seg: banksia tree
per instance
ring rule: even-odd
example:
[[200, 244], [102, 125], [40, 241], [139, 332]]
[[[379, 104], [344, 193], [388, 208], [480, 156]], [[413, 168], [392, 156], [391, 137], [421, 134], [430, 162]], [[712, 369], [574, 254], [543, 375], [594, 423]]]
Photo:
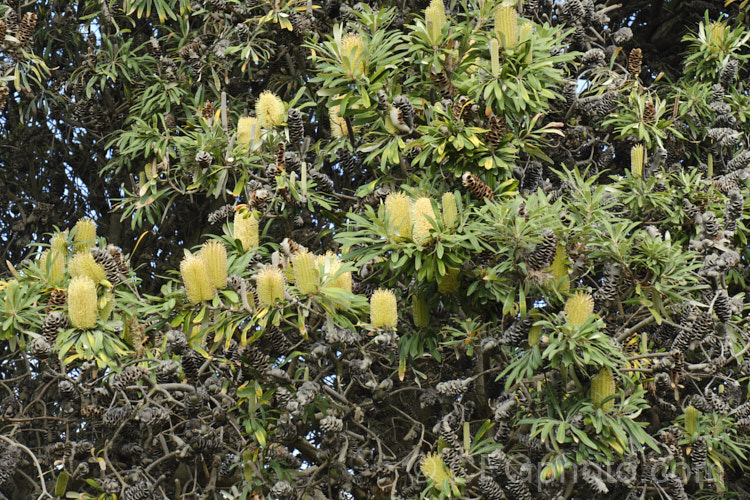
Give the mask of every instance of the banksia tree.
[[82, 275], [72, 278], [68, 286], [67, 292], [68, 314], [72, 326], [77, 329], [86, 330], [96, 327], [98, 317], [96, 284], [89, 276]]

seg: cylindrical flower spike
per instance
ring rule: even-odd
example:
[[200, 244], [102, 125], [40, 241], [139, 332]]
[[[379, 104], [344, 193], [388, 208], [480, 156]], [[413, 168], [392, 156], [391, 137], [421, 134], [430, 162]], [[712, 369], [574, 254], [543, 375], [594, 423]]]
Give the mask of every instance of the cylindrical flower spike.
[[458, 210], [456, 201], [455, 196], [452, 192], [447, 192], [443, 194], [441, 202], [442, 202], [442, 208], [443, 222], [446, 228], [451, 228], [455, 222], [458, 216]]
[[227, 268], [227, 253], [225, 245], [218, 240], [206, 241], [202, 246], [200, 253], [205, 260], [211, 281], [214, 287], [220, 290], [226, 288], [228, 271]]
[[497, 9], [495, 13], [495, 32], [498, 39], [502, 46], [507, 49], [513, 49], [517, 46], [518, 40], [518, 22], [516, 8], [514, 5], [506, 4], [502, 4]]
[[257, 296], [260, 306], [266, 306], [273, 305], [277, 299], [284, 299], [284, 277], [281, 270], [272, 266], [267, 266], [259, 272], [256, 277], [256, 284]]
[[614, 400], [610, 399], [609, 401], [604, 402], [605, 399], [611, 396], [615, 393], [615, 381], [609, 369], [605, 367], [591, 380], [591, 392], [590, 396], [592, 401], [598, 406], [600, 406], [604, 409], [608, 409], [613, 406]]
[[579, 291], [567, 300], [564, 309], [565, 312], [568, 316], [569, 322], [574, 325], [579, 326], [583, 324], [593, 313], [594, 309], [594, 300], [592, 296], [587, 293]]
[[421, 328], [428, 326], [430, 322], [430, 314], [429, 307], [425, 299], [423, 294], [415, 294], [413, 298], [412, 306], [413, 318], [415, 326]]
[[388, 231], [394, 241], [403, 241], [404, 239], [411, 238], [412, 232], [411, 207], [411, 202], [408, 196], [402, 192], [391, 193], [386, 197], [385, 204], [385, 209], [389, 222], [389, 226]]
[[94, 221], [89, 218], [82, 218], [76, 223], [74, 228], [75, 232], [73, 245], [76, 252], [93, 247], [96, 239], [96, 225]]
[[66, 256], [68, 252], [68, 246], [67, 231], [65, 232], [58, 232], [53, 235], [50, 241], [50, 249], [59, 252], [61, 255]]
[[97, 301], [96, 284], [92, 279], [84, 275], [73, 277], [69, 284], [67, 292], [68, 313], [71, 325], [76, 328], [83, 330], [93, 329], [96, 326], [98, 314], [97, 307]]
[[256, 114], [258, 121], [263, 128], [270, 128], [280, 126], [285, 122], [286, 114], [283, 101], [276, 95], [270, 91], [266, 91], [261, 94], [256, 102]]
[[423, 474], [428, 478], [432, 480], [433, 484], [441, 486], [446, 479], [450, 480], [453, 476], [450, 470], [449, 470], [441, 456], [437, 453], [432, 453], [423, 457], [423, 458], [420, 464], [420, 468]]
[[348, 128], [345, 120], [343, 117], [339, 116], [340, 106], [336, 105], [329, 108], [329, 114], [331, 134], [335, 138], [339, 138], [348, 136]]
[[442, 0], [432, 0], [425, 11], [425, 20], [430, 37], [434, 46], [438, 46], [440, 44], [442, 37], [442, 30], [446, 21], [445, 8]]
[[427, 243], [430, 238], [429, 233], [433, 226], [430, 219], [435, 219], [435, 215], [430, 198], [422, 197], [416, 200], [413, 206], [413, 213], [412, 218], [413, 222], [412, 235], [412, 239], [418, 243]]
[[370, 307], [371, 325], [375, 328], [389, 328], [396, 329], [398, 319], [397, 308], [397, 303], [395, 295], [391, 290], [383, 289], [377, 289], [373, 294], [370, 301]]
[[260, 131], [261, 127], [257, 118], [253, 117], [241, 117], [238, 122], [237, 131], [237, 143], [247, 148], [252, 149], [254, 145], [260, 142]]
[[65, 268], [65, 257], [57, 251], [51, 248], [50, 250], [46, 250], [41, 254], [39, 264], [41, 269], [48, 274], [50, 283], [55, 284], [60, 284], [64, 278]]
[[235, 212], [234, 221], [234, 238], [241, 242], [243, 250], [246, 251], [252, 248], [259, 246], [259, 221], [255, 212], [248, 210], [239, 210]]
[[365, 69], [365, 49], [361, 35], [357, 33], [348, 33], [341, 38], [339, 46], [339, 52], [341, 56], [341, 61], [344, 68], [351, 78], [358, 78], [364, 75]]
[[293, 265], [294, 279], [298, 289], [303, 294], [308, 295], [316, 293], [319, 289], [320, 279], [318, 268], [314, 255], [308, 251], [302, 251], [292, 256]]
[[698, 424], [701, 414], [700, 410], [696, 409], [692, 405], [685, 408], [685, 430], [688, 436], [689, 437], [696, 433], [698, 429]]
[[105, 269], [101, 264], [97, 263], [90, 251], [85, 250], [77, 253], [71, 258], [68, 264], [69, 272], [72, 277], [81, 276], [87, 276], [92, 279], [94, 283], [98, 283], [107, 277]]
[[182, 260], [180, 266], [180, 270], [185, 287], [188, 300], [193, 304], [212, 299], [216, 294], [216, 289], [209, 276], [209, 271], [205, 259], [200, 255], [189, 255]]
[[644, 147], [642, 144], [637, 144], [631, 148], [631, 172], [634, 177], [642, 177], [643, 175], [644, 165], [646, 161], [646, 155]]
[[442, 279], [438, 285], [438, 290], [440, 293], [445, 295], [457, 292], [460, 286], [460, 282], [458, 278], [460, 269], [456, 268], [448, 268], [445, 276], [442, 277]]
[[568, 272], [566, 247], [558, 242], [555, 256], [553, 261], [549, 268], [549, 270], [553, 275], [556, 282], [560, 283], [559, 291], [563, 293], [568, 293], [570, 289], [570, 281]]

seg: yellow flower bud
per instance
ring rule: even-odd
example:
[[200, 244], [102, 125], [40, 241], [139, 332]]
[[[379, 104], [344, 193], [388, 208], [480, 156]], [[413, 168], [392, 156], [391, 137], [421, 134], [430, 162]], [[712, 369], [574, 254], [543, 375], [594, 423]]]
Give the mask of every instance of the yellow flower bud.
[[613, 406], [614, 400], [610, 399], [609, 401], [603, 403], [603, 400], [611, 396], [615, 393], [615, 381], [609, 369], [605, 367], [597, 375], [592, 378], [591, 382], [590, 399], [598, 406], [600, 406], [604, 409], [608, 409]]
[[59, 252], [61, 255], [66, 256], [68, 251], [68, 245], [67, 232], [56, 232], [52, 237], [50, 241], [50, 248], [55, 251]]
[[411, 238], [412, 232], [411, 209], [411, 202], [408, 196], [402, 192], [395, 192], [388, 195], [385, 201], [385, 209], [389, 222], [389, 226], [388, 231], [394, 241], [401, 241], [405, 239]]
[[567, 258], [566, 247], [562, 244], [558, 243], [554, 260], [553, 261], [549, 268], [550, 273], [552, 273], [556, 282], [560, 283], [559, 291], [562, 293], [568, 293], [570, 289], [570, 281], [568, 273]]
[[422, 197], [416, 200], [413, 206], [413, 213], [412, 218], [413, 222], [412, 237], [413, 240], [418, 243], [426, 243], [430, 241], [429, 233], [433, 226], [430, 219], [435, 219], [435, 215], [430, 198]]
[[63, 255], [54, 249], [50, 249], [43, 252], [40, 257], [39, 264], [40, 268], [46, 273], [49, 278], [49, 282], [53, 284], [60, 284], [64, 278], [65, 268], [65, 259]]
[[510, 4], [503, 4], [496, 9], [495, 14], [495, 30], [496, 36], [503, 47], [508, 49], [512, 49], [516, 47], [518, 42], [518, 23], [516, 7]]
[[421, 328], [428, 326], [430, 322], [430, 312], [429, 307], [425, 299], [423, 294], [414, 294], [412, 305], [413, 320], [416, 327]]
[[248, 210], [241, 210], [234, 213], [234, 239], [241, 241], [243, 250], [246, 251], [252, 248], [259, 246], [259, 221], [255, 213]]
[[456, 201], [455, 196], [452, 192], [445, 192], [442, 197], [442, 208], [443, 222], [446, 228], [452, 227], [456, 220], [458, 215], [458, 210]]
[[83, 330], [91, 329], [96, 326], [98, 314], [97, 307], [97, 301], [96, 284], [92, 279], [84, 275], [80, 275], [75, 277], [70, 281], [67, 292], [68, 313], [71, 325], [76, 328]]
[[261, 94], [256, 102], [256, 114], [258, 121], [263, 128], [270, 128], [280, 126], [285, 122], [286, 114], [283, 101], [276, 95], [270, 91], [266, 91]]
[[450, 480], [453, 476], [451, 471], [449, 470], [439, 453], [431, 453], [425, 456], [424, 456], [420, 464], [420, 468], [425, 477], [429, 478], [437, 488], [442, 489], [443, 484], [446, 479]]
[[372, 295], [370, 302], [370, 307], [371, 325], [375, 328], [396, 328], [398, 319], [397, 308], [397, 303], [395, 295], [391, 290], [383, 289], [378, 289]]
[[425, 11], [425, 19], [428, 31], [433, 42], [436, 46], [440, 43], [442, 36], [442, 30], [446, 20], [444, 5], [442, 0], [432, 0]]
[[203, 243], [200, 253], [204, 258], [208, 268], [209, 276], [215, 288], [219, 290], [226, 288], [227, 284], [227, 253], [225, 245], [216, 239]]
[[96, 239], [96, 225], [93, 220], [86, 218], [82, 218], [75, 224], [74, 231], [75, 231], [73, 247], [76, 252], [93, 247]]
[[245, 147], [252, 149], [254, 145], [260, 142], [260, 135], [261, 127], [257, 118], [253, 117], [241, 117], [238, 122], [237, 131], [237, 143]]
[[438, 285], [438, 290], [441, 294], [445, 294], [445, 295], [457, 292], [460, 286], [460, 282], [458, 278], [459, 272], [459, 268], [448, 268], [446, 271], [446, 275], [442, 277], [442, 279]]
[[685, 430], [689, 438], [697, 432], [699, 419], [702, 413], [691, 405], [685, 409]]
[[96, 283], [106, 279], [106, 273], [103, 266], [95, 261], [94, 257], [92, 255], [88, 250], [84, 250], [77, 253], [71, 258], [68, 264], [69, 272], [72, 277], [81, 276], [87, 276]]
[[209, 271], [208, 266], [204, 257], [200, 255], [188, 255], [180, 262], [180, 271], [185, 287], [187, 298], [193, 304], [212, 299], [216, 294], [216, 289], [209, 276]]
[[257, 274], [256, 281], [257, 298], [261, 306], [273, 305], [277, 299], [284, 299], [284, 276], [280, 269], [272, 266], [267, 266]]
[[339, 51], [341, 58], [342, 65], [351, 78], [358, 78], [364, 75], [365, 69], [365, 49], [361, 35], [357, 33], [348, 33], [341, 38], [339, 45]]
[[594, 300], [592, 296], [587, 293], [579, 291], [567, 300], [564, 309], [565, 312], [568, 316], [569, 322], [574, 325], [579, 326], [583, 324], [593, 313], [594, 309]]
[[334, 138], [339, 138], [348, 136], [348, 128], [345, 119], [339, 116], [340, 106], [336, 105], [329, 108], [329, 113], [330, 125], [331, 133]]
[[634, 177], [642, 177], [643, 173], [644, 165], [646, 161], [646, 154], [644, 146], [641, 144], [637, 144], [631, 148], [631, 172]]
[[319, 289], [320, 279], [318, 268], [316, 262], [315, 256], [308, 251], [300, 251], [292, 257], [293, 265], [294, 279], [300, 293], [307, 295], [316, 293]]

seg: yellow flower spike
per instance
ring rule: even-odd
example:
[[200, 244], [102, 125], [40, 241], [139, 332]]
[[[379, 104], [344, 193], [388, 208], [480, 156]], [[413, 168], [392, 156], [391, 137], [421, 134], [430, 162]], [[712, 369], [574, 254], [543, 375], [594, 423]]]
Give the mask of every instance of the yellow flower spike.
[[228, 271], [227, 268], [227, 253], [225, 245], [218, 240], [206, 241], [202, 246], [200, 253], [205, 260], [208, 270], [210, 279], [214, 287], [219, 290], [226, 288]]
[[643, 144], [637, 144], [631, 148], [631, 172], [634, 177], [642, 177], [643, 173], [644, 165], [646, 161], [646, 153]]
[[443, 483], [446, 479], [452, 479], [452, 473], [447, 467], [441, 456], [437, 453], [432, 453], [424, 456], [420, 464], [420, 469], [425, 476], [431, 480], [439, 488], [441, 488]]
[[241, 117], [238, 122], [237, 131], [237, 143], [247, 148], [252, 149], [254, 145], [260, 142], [260, 137], [261, 127], [257, 118], [253, 117]]
[[394, 241], [402, 241], [411, 237], [412, 233], [411, 208], [411, 201], [405, 193], [400, 192], [391, 193], [386, 197], [385, 204], [385, 210], [389, 220], [389, 226], [388, 231]]
[[442, 0], [432, 0], [425, 11], [425, 19], [428, 31], [432, 40], [432, 42], [436, 47], [440, 44], [442, 37], [442, 31], [446, 21], [444, 5]]
[[378, 289], [373, 294], [370, 301], [370, 307], [371, 325], [375, 328], [389, 328], [396, 329], [398, 319], [397, 308], [397, 303], [395, 295], [391, 290], [383, 289]]
[[541, 340], [542, 332], [542, 325], [533, 325], [529, 331], [528, 335], [528, 339], [529, 345], [533, 347], [538, 344]]
[[235, 212], [234, 219], [234, 233], [233, 238], [241, 242], [243, 250], [246, 251], [252, 248], [259, 246], [259, 221], [255, 212], [242, 209]]
[[69, 284], [67, 292], [68, 314], [71, 325], [76, 328], [83, 330], [93, 329], [96, 325], [98, 316], [97, 305], [96, 283], [88, 276], [82, 275], [72, 278]]
[[435, 215], [430, 198], [422, 197], [416, 200], [413, 206], [413, 211], [412, 218], [413, 222], [412, 235], [412, 239], [418, 243], [426, 243], [430, 241], [429, 233], [433, 226], [429, 219], [435, 219]]
[[181, 261], [180, 270], [188, 299], [192, 304], [196, 304], [206, 300], [211, 300], [216, 294], [216, 289], [210, 278], [208, 266], [204, 257], [200, 255], [188, 255]]
[[339, 46], [339, 52], [341, 56], [341, 61], [344, 68], [351, 78], [357, 78], [363, 76], [365, 72], [365, 49], [361, 35], [357, 33], [348, 33], [341, 38]]
[[567, 254], [565, 246], [562, 244], [558, 243], [554, 260], [547, 270], [553, 275], [556, 282], [560, 283], [560, 287], [559, 291], [562, 293], [568, 293], [570, 289], [570, 281], [568, 273], [567, 258]]
[[301, 251], [294, 255], [292, 259], [293, 263], [294, 280], [300, 293], [307, 295], [313, 294], [317, 292], [319, 288], [320, 278], [315, 256], [308, 251]]
[[258, 302], [262, 306], [266, 306], [273, 305], [277, 299], [284, 299], [284, 277], [281, 270], [272, 266], [267, 266], [259, 272], [256, 277], [256, 286]]
[[513, 49], [517, 46], [518, 40], [518, 23], [516, 7], [510, 4], [502, 4], [495, 10], [495, 30], [496, 36], [502, 47], [509, 49]]
[[448, 192], [443, 194], [441, 202], [442, 206], [442, 210], [443, 222], [446, 228], [451, 228], [454, 224], [457, 219], [458, 215], [458, 210], [456, 201], [455, 196], [452, 192]]
[[688, 437], [692, 436], [697, 432], [699, 419], [701, 415], [700, 411], [691, 405], [685, 409], [685, 430], [688, 436]]
[[103, 266], [95, 261], [94, 257], [87, 249], [76, 253], [70, 260], [68, 264], [69, 272], [72, 277], [81, 276], [87, 276], [96, 283], [106, 279], [106, 272]]
[[415, 294], [412, 301], [412, 306], [413, 320], [416, 327], [421, 328], [428, 326], [430, 322], [430, 314], [429, 307], [425, 299], [424, 295], [420, 293], [421, 294]]
[[445, 295], [454, 293], [458, 291], [460, 286], [460, 282], [458, 278], [459, 272], [460, 270], [457, 268], [448, 268], [446, 274], [442, 279], [438, 285], [438, 290], [440, 293]]
[[96, 235], [96, 225], [94, 221], [89, 218], [81, 218], [75, 225], [75, 232], [73, 245], [74, 251], [78, 252], [79, 251], [89, 249], [94, 246]]
[[50, 249], [43, 252], [40, 257], [39, 264], [40, 267], [44, 272], [48, 274], [50, 283], [55, 284], [60, 284], [64, 278], [65, 268], [65, 260], [64, 256], [54, 249]]
[[568, 317], [570, 323], [576, 326], [580, 326], [593, 314], [594, 306], [594, 300], [592, 296], [587, 293], [579, 291], [567, 300], [564, 307], [564, 310]]
[[334, 138], [339, 138], [348, 136], [348, 128], [345, 119], [339, 116], [340, 106], [336, 105], [329, 108], [329, 113], [330, 125], [331, 133]]
[[285, 123], [286, 113], [283, 101], [271, 91], [266, 91], [261, 94], [256, 102], [256, 113], [257, 119], [261, 126], [265, 128], [271, 128], [279, 126]]
[[604, 410], [611, 408], [614, 403], [614, 399], [604, 402], [603, 401], [615, 393], [615, 381], [609, 369], [605, 367], [595, 376], [591, 380], [590, 398], [597, 406], [601, 406]]
[[57, 252], [62, 255], [66, 256], [68, 252], [68, 245], [67, 232], [56, 232], [52, 237], [50, 241], [50, 249]]
[[533, 26], [529, 23], [525, 23], [521, 25], [519, 36], [519, 41], [522, 42], [529, 40], [528, 51], [524, 59], [524, 64], [528, 65], [532, 63], [533, 57], [533, 39], [531, 36], [533, 32]]
[[500, 73], [499, 50], [499, 41], [495, 38], [491, 38], [490, 43], [490, 50], [491, 66], [492, 76], [497, 77]]

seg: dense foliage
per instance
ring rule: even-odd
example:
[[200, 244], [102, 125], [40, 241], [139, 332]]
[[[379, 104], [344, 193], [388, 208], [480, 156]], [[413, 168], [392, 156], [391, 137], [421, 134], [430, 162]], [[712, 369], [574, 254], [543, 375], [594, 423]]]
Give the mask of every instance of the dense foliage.
[[0, 3], [0, 195], [7, 208], [0, 216], [0, 235], [7, 264], [0, 287], [0, 498], [163, 499], [392, 499], [747, 498], [750, 415], [746, 204], [750, 163], [747, 84], [750, 41], [746, 1], [595, 2], [591, 0], [363, 3], [215, 0], [80, 1]]

